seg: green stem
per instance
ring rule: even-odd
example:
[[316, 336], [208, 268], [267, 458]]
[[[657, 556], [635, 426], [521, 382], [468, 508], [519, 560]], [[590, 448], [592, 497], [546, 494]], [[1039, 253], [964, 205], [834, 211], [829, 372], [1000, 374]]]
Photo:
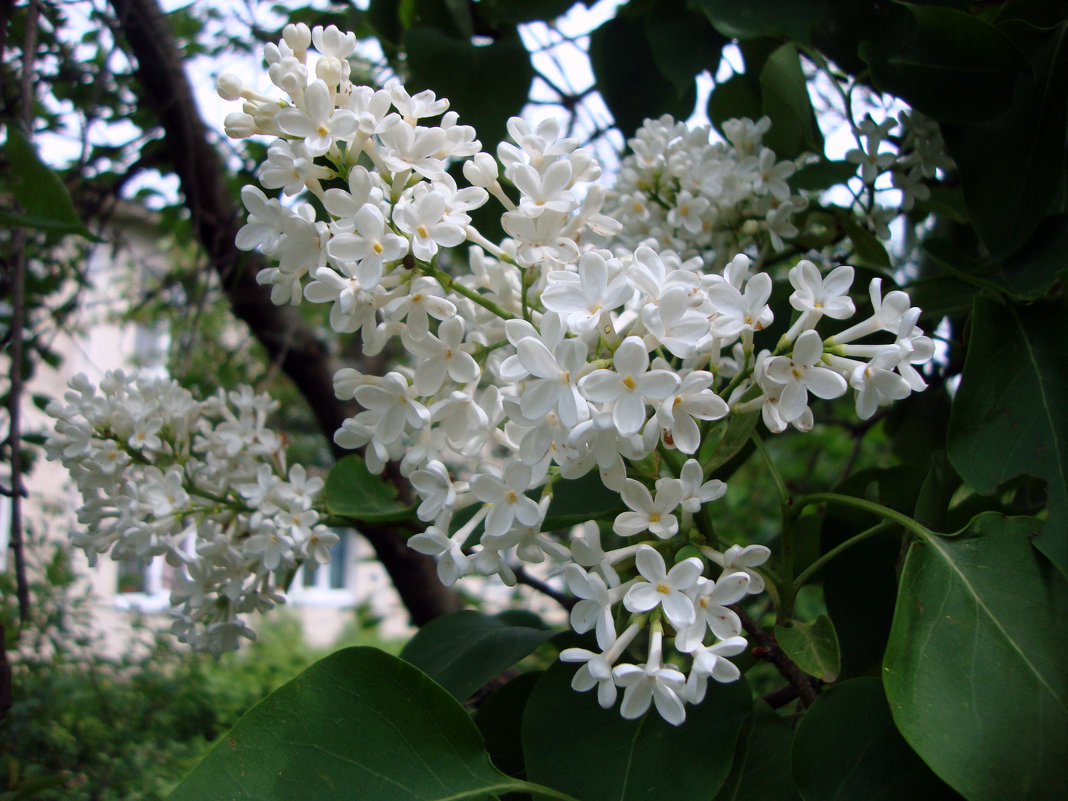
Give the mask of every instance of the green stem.
[[436, 279], [441, 286], [447, 291], [451, 291], [466, 297], [502, 319], [514, 319], [515, 315], [507, 311], [497, 304], [489, 300], [476, 291], [456, 282], [453, 277], [432, 263], [425, 263], [412, 259], [412, 266], [424, 273]]
[[927, 528], [912, 518], [895, 510], [877, 503], [860, 498], [836, 493], [814, 493], [798, 500], [795, 504], [795, 509], [799, 511], [806, 506], [821, 502], [838, 504], [855, 508], [866, 511], [881, 517], [885, 520], [900, 525], [925, 540], [935, 537], [936, 533]]
[[553, 799], [557, 801], [579, 801], [579, 800], [565, 793], [531, 782], [519, 780], [514, 780], [508, 787], [504, 789], [529, 792], [532, 796], [544, 798]]
[[830, 561], [844, 551], [869, 538], [890, 528], [892, 524], [885, 520], [857, 534], [841, 543], [816, 560], [797, 576], [793, 583], [792, 591], [795, 595], [807, 581]]
[[789, 505], [791, 501], [789, 492], [781, 475], [774, 464], [763, 440], [758, 433], [754, 430], [751, 436], [755, 446], [773, 479], [779, 494], [780, 501], [784, 506]]

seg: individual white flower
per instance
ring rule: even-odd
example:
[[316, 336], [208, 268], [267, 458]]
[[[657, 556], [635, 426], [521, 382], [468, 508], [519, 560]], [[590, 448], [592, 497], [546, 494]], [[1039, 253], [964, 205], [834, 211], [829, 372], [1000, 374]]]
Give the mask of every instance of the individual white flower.
[[598, 654], [582, 648], [568, 648], [561, 652], [560, 657], [561, 661], [583, 663], [574, 676], [571, 683], [572, 688], [579, 692], [584, 692], [598, 686], [598, 703], [603, 708], [608, 709], [616, 702], [617, 691], [612, 669], [615, 662], [640, 630], [640, 626], [634, 622], [611, 645]]
[[716, 479], [704, 482], [704, 471], [697, 459], [688, 459], [684, 464], [681, 470], [679, 479], [682, 493], [681, 504], [684, 511], [696, 514], [704, 504], [709, 503], [722, 497], [726, 492], [727, 486], [723, 481]]
[[763, 576], [755, 569], [766, 562], [772, 553], [766, 546], [755, 544], [744, 546], [735, 544], [731, 546], [723, 553], [710, 549], [703, 551], [711, 560], [723, 568], [721, 578], [732, 573], [744, 573], [750, 578], [747, 590], [748, 594], [757, 594], [764, 591], [765, 583]]
[[820, 274], [819, 268], [809, 260], [802, 260], [789, 271], [788, 277], [795, 290], [789, 298], [790, 305], [798, 311], [814, 313], [813, 326], [822, 314], [835, 319], [846, 319], [855, 312], [855, 306], [848, 294], [854, 275], [853, 267], [844, 265], [837, 267], [824, 278]]
[[698, 370], [686, 374], [677, 389], [665, 399], [657, 409], [657, 420], [664, 432], [664, 439], [666, 443], [687, 454], [695, 453], [700, 444], [700, 430], [696, 420], [716, 420], [724, 417], [730, 412], [727, 403], [709, 388], [715, 378], [711, 372]]
[[591, 401], [612, 404], [612, 420], [621, 435], [626, 436], [639, 432], [646, 420], [646, 403], [664, 399], [674, 391], [679, 383], [679, 376], [672, 371], [663, 369], [648, 370], [649, 359], [643, 340], [636, 336], [629, 336], [617, 347], [613, 360], [615, 370], [597, 369], [580, 379], [578, 385], [583, 395]]
[[565, 577], [569, 590], [580, 599], [570, 611], [570, 621], [572, 629], [581, 634], [595, 628], [598, 645], [605, 650], [615, 641], [616, 635], [611, 606], [619, 599], [609, 589], [599, 574], [588, 573], [575, 563], [565, 564]]
[[620, 307], [630, 299], [634, 290], [622, 273], [622, 266], [616, 258], [606, 258], [602, 252], [590, 251], [582, 256], [576, 272], [566, 271], [553, 271], [548, 274], [546, 289], [542, 292], [541, 300], [546, 309], [563, 315], [569, 329], [576, 334], [588, 333], [597, 327], [604, 314]]
[[778, 400], [778, 412], [787, 423], [800, 418], [807, 408], [809, 392], [821, 398], [828, 399], [839, 397], [846, 392], [847, 384], [844, 378], [836, 372], [820, 365], [824, 351], [823, 343], [815, 329], [802, 333], [795, 342], [792, 356], [773, 357], [767, 365], [767, 376], [784, 386]]
[[677, 630], [692, 625], [696, 614], [694, 604], [687, 592], [697, 581], [703, 570], [703, 563], [696, 557], [688, 557], [667, 570], [663, 557], [653, 548], [647, 545], [640, 545], [636, 551], [635, 564], [645, 581], [636, 583], [629, 588], [623, 600], [624, 607], [632, 612], [639, 613], [647, 612], [660, 605], [669, 621]]
[[408, 253], [409, 244], [407, 239], [391, 232], [382, 213], [376, 205], [367, 202], [356, 212], [354, 220], [354, 233], [340, 233], [332, 237], [325, 248], [331, 258], [341, 262], [352, 261], [357, 263], [355, 275], [361, 286], [368, 289], [378, 284], [381, 279], [385, 263], [399, 260]]
[[742, 629], [739, 616], [727, 606], [738, 602], [746, 595], [750, 580], [746, 572], [727, 573], [716, 581], [702, 577], [698, 578], [690, 595], [696, 613], [691, 623], [678, 628], [676, 647], [679, 651], [687, 653], [695, 649], [703, 640], [707, 629], [720, 639], [738, 636]]
[[650, 637], [650, 652], [647, 662], [641, 665], [621, 664], [613, 668], [613, 676], [617, 684], [625, 689], [620, 711], [625, 719], [634, 719], [644, 714], [652, 702], [661, 716], [671, 725], [678, 726], [685, 722], [685, 708], [682, 699], [687, 678], [674, 666], [662, 666], [661, 632], [655, 628]]
[[708, 646], [700, 644], [691, 651], [693, 661], [687, 681], [686, 692], [686, 700], [693, 705], [703, 702], [707, 689], [707, 679], [711, 678], [720, 683], [729, 683], [737, 680], [741, 674], [738, 668], [726, 658], [742, 653], [748, 644], [744, 637], [739, 636], [728, 638]]
[[627, 478], [621, 491], [621, 497], [631, 511], [618, 514], [613, 525], [613, 531], [620, 536], [632, 536], [647, 530], [661, 539], [669, 539], [678, 532], [678, 519], [673, 513], [680, 502], [683, 488], [678, 480], [669, 478], [658, 479], [656, 483], [657, 496], [655, 500], [645, 485], [637, 480]]
[[402, 341], [406, 349], [418, 359], [414, 372], [414, 387], [419, 395], [433, 395], [439, 391], [447, 377], [458, 384], [464, 385], [477, 380], [480, 375], [480, 369], [469, 351], [472, 347], [464, 343], [464, 324], [462, 316], [455, 316], [442, 321], [438, 328], [438, 336], [428, 333], [420, 339], [411, 338], [406, 331], [402, 334]]
[[305, 89], [303, 96], [304, 108], [284, 108], [279, 111], [276, 118], [279, 127], [286, 133], [303, 139], [306, 152], [313, 157], [323, 155], [331, 148], [336, 140], [346, 138], [356, 130], [356, 119], [350, 110], [335, 108], [333, 94], [323, 80], [316, 80]]
[[441, 247], [454, 247], [465, 241], [466, 233], [463, 228], [445, 219], [445, 199], [440, 193], [428, 191], [415, 200], [399, 202], [393, 211], [393, 219], [399, 229], [410, 236], [412, 254], [421, 261], [430, 262]]
[[408, 539], [408, 546], [417, 551], [435, 558], [439, 578], [445, 586], [451, 586], [460, 578], [469, 573], [471, 566], [467, 557], [463, 553], [460, 545], [451, 539], [439, 527], [431, 526], [423, 533], [414, 535]]
[[517, 461], [511, 461], [505, 465], [501, 478], [485, 472], [477, 474], [471, 480], [471, 491], [480, 501], [492, 505], [486, 519], [486, 533], [491, 536], [499, 536], [505, 534], [517, 520], [522, 525], [536, 526], [541, 523], [543, 512], [537, 503], [525, 494], [532, 485], [532, 472], [530, 467]]
[[408, 334], [414, 339], [422, 338], [429, 330], [428, 316], [442, 321], [456, 314], [456, 305], [442, 296], [441, 287], [430, 277], [419, 277], [412, 281], [409, 293], [393, 299], [382, 308], [383, 314], [390, 318], [397, 320], [403, 319], [407, 324]]
[[456, 490], [446, 467], [439, 461], [435, 459], [428, 462], [423, 468], [412, 471], [408, 479], [422, 500], [417, 510], [418, 519], [426, 521], [434, 520], [444, 511], [451, 509], [456, 502]]

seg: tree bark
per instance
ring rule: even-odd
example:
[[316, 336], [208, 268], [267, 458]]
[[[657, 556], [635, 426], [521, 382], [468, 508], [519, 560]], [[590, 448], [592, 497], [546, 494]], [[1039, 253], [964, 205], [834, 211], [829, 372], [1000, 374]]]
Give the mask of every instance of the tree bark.
[[[272, 305], [267, 291], [255, 282], [255, 273], [264, 264], [261, 256], [238, 251], [234, 240], [241, 223], [241, 213], [226, 184], [223, 160], [210, 142], [209, 131], [199, 114], [172, 32], [156, 0], [111, 0], [120, 31], [136, 64], [135, 74], [145, 101], [157, 117], [164, 134], [164, 151], [179, 179], [197, 238], [216, 269], [236, 316], [243, 320], [305, 397], [324, 435], [333, 443], [333, 433], [354, 410], [352, 403], [339, 401], [333, 393], [331, 360], [325, 345], [315, 337], [291, 307]], [[463, 606], [458, 596], [440, 584], [432, 560], [408, 548], [399, 530], [385, 527], [369, 527], [361, 530], [385, 567], [416, 625]], [[336, 457], [344, 453], [334, 446]]]

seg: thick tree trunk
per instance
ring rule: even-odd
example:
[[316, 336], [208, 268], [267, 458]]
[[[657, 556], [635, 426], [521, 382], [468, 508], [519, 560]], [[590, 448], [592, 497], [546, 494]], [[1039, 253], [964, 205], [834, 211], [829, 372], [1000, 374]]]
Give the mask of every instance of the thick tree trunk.
[[[190, 210], [195, 234], [217, 270], [233, 309], [302, 392], [327, 439], [354, 410], [333, 395], [331, 364], [325, 347], [302, 322], [293, 309], [272, 304], [266, 291], [254, 279], [262, 262], [258, 254], [246, 254], [235, 247], [235, 236], [241, 223], [240, 211], [227, 189], [223, 160], [210, 142], [208, 130], [199, 115], [173, 35], [156, 0], [111, 0], [129, 55], [137, 62], [136, 74], [144, 100], [157, 116], [164, 135], [164, 146]], [[382, 527], [363, 530], [398, 590], [415, 624], [420, 625], [436, 616], [460, 608], [459, 596], [439, 584], [432, 560], [407, 548], [399, 531]]]

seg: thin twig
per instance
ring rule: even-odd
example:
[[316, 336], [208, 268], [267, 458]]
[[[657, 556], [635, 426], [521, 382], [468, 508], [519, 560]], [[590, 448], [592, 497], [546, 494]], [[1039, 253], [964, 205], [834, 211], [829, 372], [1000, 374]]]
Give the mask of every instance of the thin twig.
[[806, 675], [782, 650], [773, 636], [767, 632], [741, 608], [733, 607], [742, 622], [743, 627], [757, 646], [753, 651], [755, 656], [771, 663], [796, 691], [804, 707], [811, 706], [818, 696], [816, 686], [812, 678]]

